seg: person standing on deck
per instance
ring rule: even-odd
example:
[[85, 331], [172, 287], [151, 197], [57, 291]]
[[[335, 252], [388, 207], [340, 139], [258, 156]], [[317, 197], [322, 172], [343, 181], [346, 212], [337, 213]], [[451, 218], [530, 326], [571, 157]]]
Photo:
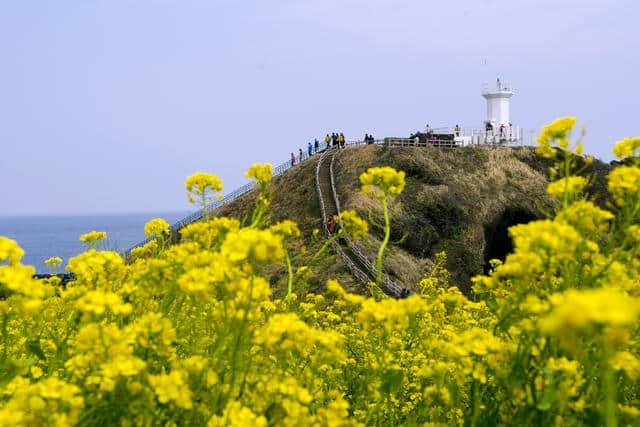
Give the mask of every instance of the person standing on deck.
[[330, 135], [327, 133], [325, 137], [326, 148], [328, 149], [330, 147], [331, 139]]
[[295, 156], [293, 152], [291, 152], [291, 166], [293, 167], [295, 164]]
[[337, 135], [334, 133], [333, 132], [331, 136], [332, 141], [332, 145], [334, 148], [337, 144]]
[[315, 153], [318, 153], [319, 149], [319, 142], [317, 138], [315, 138], [314, 143], [314, 147]]
[[338, 138], [340, 145], [341, 148], [344, 148], [345, 144], [345, 138], [343, 134], [344, 133], [340, 133], [338, 137]]
[[308, 157], [311, 157], [313, 153], [313, 148], [311, 142], [309, 142], [308, 145], [308, 150], [307, 148], [308, 153]]
[[303, 160], [303, 151], [300, 147], [299, 152], [299, 158], [298, 162], [301, 163]]
[[455, 132], [456, 137], [459, 137], [460, 135], [460, 130], [461, 132], [459, 125], [457, 124], [456, 123]]

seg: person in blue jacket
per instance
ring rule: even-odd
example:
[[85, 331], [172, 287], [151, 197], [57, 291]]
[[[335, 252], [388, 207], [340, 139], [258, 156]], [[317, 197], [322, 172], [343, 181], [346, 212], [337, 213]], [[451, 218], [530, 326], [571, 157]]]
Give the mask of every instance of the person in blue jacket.
[[309, 157], [312, 156], [313, 152], [313, 148], [311, 142], [309, 142], [308, 145], [308, 155]]

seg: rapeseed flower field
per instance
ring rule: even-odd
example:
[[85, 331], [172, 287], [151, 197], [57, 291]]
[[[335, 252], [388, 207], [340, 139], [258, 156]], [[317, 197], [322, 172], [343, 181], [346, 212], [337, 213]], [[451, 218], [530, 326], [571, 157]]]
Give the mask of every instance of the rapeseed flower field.
[[[76, 277], [63, 288], [55, 277], [46, 281], [33, 279], [34, 269], [21, 263], [23, 251], [14, 241], [0, 236], [0, 426], [71, 425], [344, 426], [377, 425], [640, 425], [640, 138], [626, 138], [613, 151], [624, 163], [609, 175], [608, 188], [613, 201], [606, 207], [597, 206], [585, 195], [590, 181], [578, 175], [577, 159], [582, 156], [582, 141], [571, 142], [575, 118], [562, 118], [542, 129], [539, 154], [555, 159], [549, 192], [557, 201], [557, 210], [544, 219], [510, 228], [515, 250], [502, 262], [496, 260], [489, 275], [475, 277], [472, 297], [465, 296], [450, 282], [443, 253], [437, 256], [432, 272], [415, 286], [416, 294], [404, 299], [387, 298], [370, 283], [371, 296], [349, 294], [336, 280], [329, 280], [324, 294], [303, 293], [308, 276], [327, 249], [327, 243], [303, 265], [299, 256], [304, 243], [297, 225], [290, 221], [269, 223], [271, 165], [253, 165], [246, 176], [255, 179], [259, 193], [254, 212], [243, 221], [213, 216], [180, 230], [181, 242], [171, 246], [168, 223], [154, 218], [143, 231], [156, 239], [133, 251], [129, 261], [112, 251], [99, 250], [105, 234], [95, 231], [81, 237], [88, 250], [66, 264]], [[378, 254], [377, 271], [381, 271], [394, 198], [405, 188], [405, 175], [390, 168], [372, 168], [361, 176], [362, 189], [384, 207], [386, 237]], [[199, 173], [186, 180], [189, 199], [206, 206], [223, 187], [217, 176]], [[367, 222], [351, 210], [342, 214], [340, 232], [357, 238], [369, 232]], [[282, 265], [289, 274], [288, 287], [282, 298], [272, 298], [272, 265]], [[56, 269], [63, 261], [55, 257], [47, 264]]]

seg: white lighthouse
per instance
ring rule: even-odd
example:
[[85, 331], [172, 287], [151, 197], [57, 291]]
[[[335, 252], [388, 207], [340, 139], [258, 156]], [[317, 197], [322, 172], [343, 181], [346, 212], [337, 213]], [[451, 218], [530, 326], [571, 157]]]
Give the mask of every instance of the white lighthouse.
[[487, 117], [485, 123], [485, 143], [495, 143], [510, 144], [522, 142], [522, 130], [518, 127], [514, 127], [510, 120], [510, 99], [513, 95], [512, 85], [502, 81], [498, 78], [494, 84], [483, 84], [482, 95], [486, 100], [487, 104]]
[[497, 79], [493, 84], [486, 83], [482, 85], [482, 96], [486, 99], [487, 114], [482, 127], [460, 127], [456, 124], [455, 128], [450, 127], [432, 128], [427, 127], [425, 131], [429, 138], [438, 138], [438, 134], [452, 136], [456, 146], [462, 146], [484, 144], [506, 146], [518, 146], [529, 145], [533, 138], [533, 132], [522, 128], [511, 122], [510, 111], [510, 100], [514, 93], [511, 84]]
[[509, 103], [513, 93], [512, 89], [510, 84], [502, 82], [498, 78], [494, 87], [486, 83], [483, 87], [482, 96], [487, 100], [487, 117], [486, 121], [492, 124], [495, 130], [501, 126], [501, 125], [508, 126], [510, 122], [509, 113]]

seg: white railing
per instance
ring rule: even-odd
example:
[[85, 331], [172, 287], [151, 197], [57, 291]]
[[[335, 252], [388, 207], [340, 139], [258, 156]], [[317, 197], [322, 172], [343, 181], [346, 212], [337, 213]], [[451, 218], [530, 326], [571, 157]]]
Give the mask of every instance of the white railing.
[[[222, 200], [217, 200], [208, 205], [206, 208], [210, 213], [248, 193], [255, 188], [255, 184], [252, 182], [244, 185], [225, 195]], [[176, 222], [169, 227], [172, 234], [177, 232], [184, 227], [200, 220], [204, 217], [204, 209], [201, 209]], [[298, 161], [294, 162], [288, 161], [280, 164], [273, 169], [273, 177], [279, 176], [296, 164], [301, 163]], [[133, 249], [143, 246], [155, 238], [153, 237], [149, 237], [132, 246], [124, 252], [124, 257], [129, 258]]]
[[492, 83], [484, 83], [482, 86], [482, 94], [492, 93], [499, 92], [513, 92], [513, 88], [510, 82], [504, 82], [499, 80]]
[[[365, 255], [365, 251], [347, 234], [345, 232], [346, 239], [351, 251], [358, 259], [360, 263], [366, 267], [371, 277], [377, 277], [377, 268], [375, 265], [373, 260]], [[394, 282], [383, 271], [382, 284], [383, 290], [390, 296], [398, 297], [402, 296], [402, 288]], [[332, 192], [338, 215], [339, 216], [341, 211], [335, 183], [333, 164], [334, 166], [335, 154], [331, 157], [330, 168], [330, 180]], [[342, 222], [338, 226], [343, 229]]]
[[[320, 181], [320, 170], [325, 157], [330, 150], [326, 150], [321, 155], [318, 161], [316, 169], [316, 186], [321, 212], [324, 233], [327, 238], [332, 237], [327, 227], [327, 218], [323, 195], [322, 193]], [[345, 264], [356, 278], [365, 284], [369, 283], [371, 281], [368, 275], [357, 267], [353, 261], [346, 255], [338, 243], [332, 241], [331, 243], [332, 247], [340, 256]]]

